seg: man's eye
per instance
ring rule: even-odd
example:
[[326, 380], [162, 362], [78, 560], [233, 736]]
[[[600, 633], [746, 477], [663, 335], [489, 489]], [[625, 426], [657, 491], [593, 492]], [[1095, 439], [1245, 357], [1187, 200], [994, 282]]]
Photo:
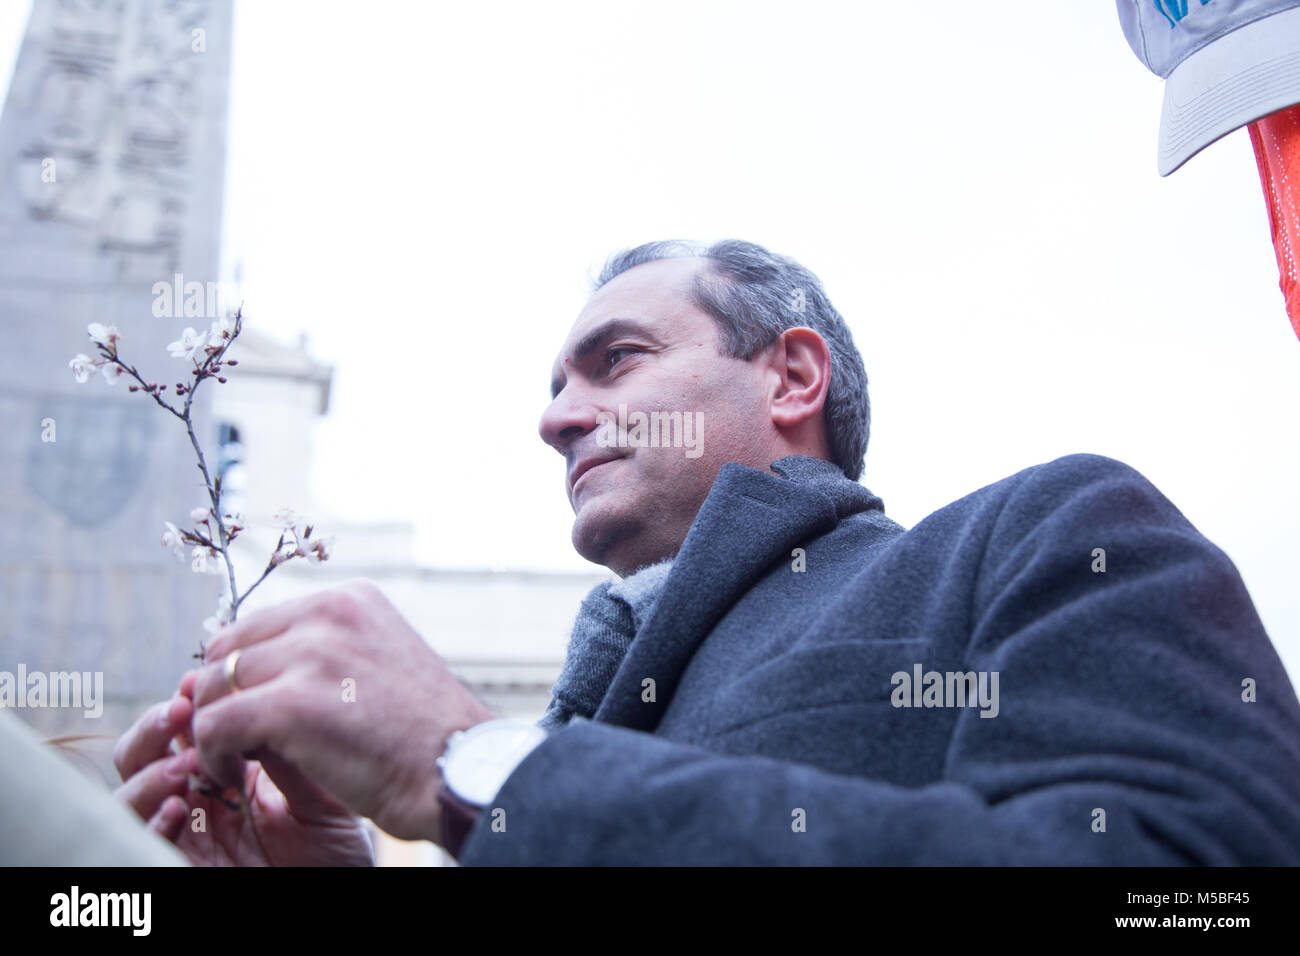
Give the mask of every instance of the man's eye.
[[615, 347], [608, 349], [605, 353], [605, 371], [610, 370], [617, 365], [624, 355], [633, 353], [635, 349], [628, 347]]

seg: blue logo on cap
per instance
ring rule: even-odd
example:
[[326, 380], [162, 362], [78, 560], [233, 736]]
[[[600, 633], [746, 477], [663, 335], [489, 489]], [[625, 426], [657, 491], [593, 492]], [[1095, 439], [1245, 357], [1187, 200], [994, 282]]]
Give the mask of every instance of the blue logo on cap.
[[[1153, 0], [1154, 5], [1169, 23], [1171, 28], [1176, 27], [1178, 21], [1187, 15], [1189, 0]], [[1200, 0], [1200, 6], [1206, 5], [1212, 0]]]

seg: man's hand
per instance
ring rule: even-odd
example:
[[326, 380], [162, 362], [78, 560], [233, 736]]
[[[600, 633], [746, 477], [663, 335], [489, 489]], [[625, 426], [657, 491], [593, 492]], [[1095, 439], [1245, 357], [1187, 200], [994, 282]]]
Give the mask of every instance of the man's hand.
[[[195, 689], [194, 737], [201, 771], [223, 786], [233, 786], [245, 776], [243, 757], [290, 768], [397, 838], [439, 840], [440, 813], [437, 795], [442, 780], [436, 763], [450, 734], [493, 718], [494, 714], [455, 679], [444, 664], [372, 583], [357, 581], [255, 613], [220, 631], [211, 643]], [[226, 657], [237, 649], [237, 693], [231, 693], [225, 673]]]
[[[119, 740], [114, 753], [114, 762], [124, 783], [114, 794], [169, 840], [195, 865], [285, 865], [294, 866], [337, 865], [374, 865], [373, 851], [360, 818], [289, 768], [248, 764], [244, 779], [255, 836], [241, 812], [189, 788], [189, 775], [195, 772], [198, 756], [190, 744], [189, 727], [194, 708], [191, 699], [197, 672], [190, 672], [181, 680], [180, 695], [151, 707]], [[182, 746], [178, 755], [169, 748], [173, 738]]]

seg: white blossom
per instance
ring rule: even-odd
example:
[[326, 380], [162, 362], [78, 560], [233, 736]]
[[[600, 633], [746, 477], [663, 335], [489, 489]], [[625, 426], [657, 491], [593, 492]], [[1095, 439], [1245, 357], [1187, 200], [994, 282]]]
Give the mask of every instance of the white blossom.
[[329, 559], [334, 542], [334, 535], [324, 538], [318, 538], [311, 541], [306, 551], [307, 560], [311, 564], [316, 564]]
[[202, 351], [207, 342], [207, 334], [188, 327], [183, 331], [180, 339], [167, 345], [171, 357], [193, 359]]
[[275, 513], [272, 518], [277, 527], [283, 530], [293, 531], [297, 536], [297, 529], [301, 526], [305, 525], [306, 521], [291, 508], [285, 507]]
[[120, 340], [121, 336], [116, 326], [108, 326], [98, 323], [92, 323], [87, 327], [88, 337], [97, 344], [105, 347], [112, 351], [116, 351], [116, 343]]
[[182, 561], [186, 560], [185, 545], [179, 530], [172, 522], [166, 522], [166, 529], [162, 536], [162, 545], [170, 549], [177, 558]]
[[191, 552], [191, 564], [194, 565], [201, 557], [202, 563], [197, 565], [196, 570], [200, 573], [222, 574], [221, 564], [217, 561], [218, 553], [214, 550], [205, 546], [195, 546]]
[[77, 383], [85, 383], [88, 379], [89, 375], [102, 364], [102, 362], [91, 360], [89, 356], [79, 353], [69, 362], [69, 366], [74, 372]]
[[233, 334], [235, 325], [233, 317], [228, 315], [217, 319], [211, 324], [210, 334], [211, 344], [219, 346], [228, 338]]
[[276, 512], [273, 519], [277, 527], [292, 534], [294, 540], [292, 550], [284, 551], [284, 557], [274, 563], [278, 564], [292, 556], [306, 557], [310, 563], [315, 564], [328, 559], [334, 541], [333, 537], [322, 538], [311, 520], [286, 507]]
[[207, 520], [209, 513], [209, 509], [202, 507], [197, 507], [190, 512], [191, 520], [197, 524]]
[[333, 536], [327, 537], [320, 536], [319, 529], [305, 520], [293, 529], [297, 546], [295, 553], [299, 556], [306, 557], [312, 565], [328, 559], [334, 540]]
[[105, 362], [101, 370], [108, 384], [111, 385], [115, 384], [122, 374], [122, 370], [121, 366], [113, 362]]
[[218, 602], [215, 616], [205, 619], [204, 626], [208, 633], [215, 633], [230, 622], [233, 616], [231, 601], [227, 596], [222, 596]]

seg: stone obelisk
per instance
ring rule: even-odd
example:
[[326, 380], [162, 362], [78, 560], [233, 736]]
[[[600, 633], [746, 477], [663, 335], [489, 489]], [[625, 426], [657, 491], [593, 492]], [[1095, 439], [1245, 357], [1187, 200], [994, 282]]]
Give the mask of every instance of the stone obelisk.
[[[221, 589], [220, 577], [194, 572], [159, 544], [165, 521], [188, 526], [188, 511], [204, 502], [200, 477], [184, 426], [141, 393], [128, 394], [126, 377], [110, 386], [100, 374], [79, 385], [67, 363], [76, 352], [96, 356], [85, 330], [92, 321], [119, 327], [121, 355], [152, 381], [171, 384], [185, 379], [186, 362], [170, 357], [165, 348], [187, 325], [206, 330], [215, 316], [186, 314], [173, 295], [160, 311], [159, 286], [218, 283], [232, 18], [231, 0], [35, 0], [0, 123], [0, 430], [7, 446], [0, 460], [0, 703], [44, 734], [119, 734], [148, 703], [170, 696], [196, 650]], [[216, 445], [208, 401], [198, 401], [197, 430], [207, 449]], [[103, 715], [85, 705], [101, 672]], [[70, 705], [73, 673], [81, 675], [81, 706]]]

